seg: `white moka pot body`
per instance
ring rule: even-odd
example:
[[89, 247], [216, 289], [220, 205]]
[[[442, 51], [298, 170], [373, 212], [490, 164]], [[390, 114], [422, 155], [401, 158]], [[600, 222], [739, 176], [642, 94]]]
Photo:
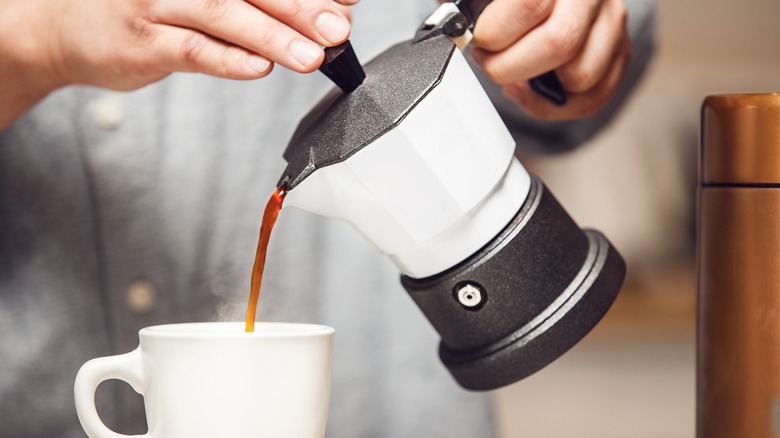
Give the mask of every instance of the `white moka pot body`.
[[286, 205], [346, 221], [396, 264], [401, 273], [414, 278], [423, 278], [442, 272], [470, 256], [496, 236], [515, 215], [525, 200], [530, 187], [530, 176], [514, 156], [515, 142], [460, 51], [455, 50], [452, 55], [442, 79], [397, 126], [344, 161], [318, 169], [287, 194]]

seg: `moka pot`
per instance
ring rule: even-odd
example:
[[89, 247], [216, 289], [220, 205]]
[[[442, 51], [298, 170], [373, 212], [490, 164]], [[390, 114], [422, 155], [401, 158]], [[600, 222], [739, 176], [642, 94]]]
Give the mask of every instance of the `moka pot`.
[[[580, 229], [538, 178], [528, 173], [514, 155], [513, 139], [458, 48], [469, 38], [458, 5], [444, 3], [411, 40], [395, 45], [363, 66], [365, 78], [351, 76], [357, 65], [354, 57], [330, 74], [354, 79], [346, 89], [334, 88], [301, 120], [283, 156], [289, 162], [278, 184], [287, 186], [286, 205], [348, 222], [397, 266], [405, 289], [442, 337], [438, 355], [459, 384], [468, 389], [487, 390], [510, 384], [544, 367], [572, 347], [602, 318], [617, 295], [624, 277], [625, 265], [620, 255], [599, 231]], [[350, 58], [350, 47], [342, 60]]]

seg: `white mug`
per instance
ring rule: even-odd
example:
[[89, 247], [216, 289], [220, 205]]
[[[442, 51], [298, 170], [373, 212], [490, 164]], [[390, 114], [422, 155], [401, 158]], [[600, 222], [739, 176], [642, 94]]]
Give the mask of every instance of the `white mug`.
[[94, 393], [103, 380], [116, 379], [126, 381], [139, 393], [143, 395], [149, 430], [143, 437], [154, 438], [323, 438], [325, 431], [330, 390], [334, 329], [326, 326], [288, 323], [256, 323], [254, 333], [244, 333], [244, 323], [191, 323], [147, 327], [139, 331], [140, 346], [128, 354], [92, 359], [81, 367], [75, 380], [75, 402], [78, 415], [85, 432], [92, 438], [118, 438], [127, 436], [112, 431], [102, 423], [96, 410]]

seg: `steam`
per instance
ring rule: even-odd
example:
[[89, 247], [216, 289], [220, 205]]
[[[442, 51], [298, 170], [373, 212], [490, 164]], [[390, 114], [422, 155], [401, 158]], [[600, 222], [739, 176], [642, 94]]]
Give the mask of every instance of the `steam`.
[[234, 269], [223, 271], [215, 276], [212, 281], [212, 292], [218, 299], [217, 307], [214, 316], [210, 319], [213, 321], [224, 322], [245, 321], [249, 291], [249, 282], [246, 272], [242, 270]]

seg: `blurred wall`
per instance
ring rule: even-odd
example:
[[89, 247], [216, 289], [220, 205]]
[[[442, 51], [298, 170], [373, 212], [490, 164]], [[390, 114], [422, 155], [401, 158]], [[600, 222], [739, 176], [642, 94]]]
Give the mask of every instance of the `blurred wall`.
[[692, 437], [694, 433], [695, 393], [695, 298], [694, 239], [699, 117], [700, 104], [707, 94], [731, 92], [780, 92], [780, 0], [662, 0], [658, 2], [658, 47], [655, 59], [641, 85], [619, 118], [590, 144], [568, 155], [537, 158], [530, 163], [580, 225], [602, 229], [629, 261], [629, 277], [623, 292], [603, 322], [579, 345], [548, 368], [527, 379], [496, 393], [497, 419], [504, 437]]
[[767, 0], [738, 2], [731, 0], [663, 0], [658, 2], [658, 48], [649, 72], [629, 104], [613, 125], [588, 145], [567, 156], [543, 157], [532, 164], [580, 224], [602, 228], [635, 267], [663, 262], [673, 256], [691, 257], [692, 253], [699, 110], [703, 98], [710, 93], [780, 91], [780, 0]]

